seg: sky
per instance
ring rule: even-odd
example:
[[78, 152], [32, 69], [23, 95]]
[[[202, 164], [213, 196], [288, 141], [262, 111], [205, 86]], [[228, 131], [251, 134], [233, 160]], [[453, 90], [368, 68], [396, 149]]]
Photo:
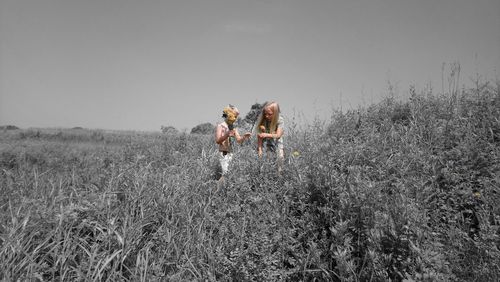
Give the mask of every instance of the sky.
[[488, 80], [497, 81], [500, 68], [500, 0], [306, 0], [0, 0], [0, 125], [14, 125], [22, 128], [39, 127], [81, 127], [95, 129], [158, 131], [162, 125], [188, 131], [199, 123], [219, 123], [222, 110], [227, 104], [237, 105], [243, 117], [254, 103], [274, 100], [280, 104], [283, 116], [296, 122], [309, 122], [316, 118], [328, 120], [333, 110], [347, 110], [369, 105], [387, 97], [389, 84], [394, 86], [396, 94], [404, 98], [412, 84], [419, 91], [432, 87], [436, 93], [448, 87], [441, 77], [449, 75], [451, 65], [456, 62], [461, 63], [460, 84], [468, 85], [477, 74]]

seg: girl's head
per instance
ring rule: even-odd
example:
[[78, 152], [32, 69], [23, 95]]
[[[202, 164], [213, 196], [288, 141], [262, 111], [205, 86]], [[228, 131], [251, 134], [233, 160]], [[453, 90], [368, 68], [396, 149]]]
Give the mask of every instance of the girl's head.
[[[273, 101], [274, 102], [269, 102], [265, 103], [262, 109], [262, 111], [257, 121], [258, 129], [259, 132], [266, 132], [274, 133], [276, 132], [279, 118], [280, 110], [279, 105], [278, 103]], [[266, 128], [266, 124], [268, 127], [270, 128]]]
[[225, 120], [228, 125], [232, 125], [237, 119], [239, 115], [239, 111], [236, 107], [232, 105], [228, 105], [228, 106], [224, 108], [222, 117], [226, 119]]
[[262, 111], [263, 111], [263, 116], [267, 121], [271, 121], [278, 117], [279, 117], [279, 113], [280, 111], [279, 106], [277, 102], [270, 102], [265, 104]]

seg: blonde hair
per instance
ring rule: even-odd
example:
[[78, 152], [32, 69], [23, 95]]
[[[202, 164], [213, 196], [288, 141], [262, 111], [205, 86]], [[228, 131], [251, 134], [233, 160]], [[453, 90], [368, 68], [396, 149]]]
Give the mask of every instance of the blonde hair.
[[280, 108], [278, 103], [274, 101], [270, 102], [266, 102], [262, 108], [261, 112], [258, 117], [255, 126], [254, 130], [258, 133], [260, 133], [264, 132], [261, 127], [266, 125], [264, 125], [266, 121], [264, 117], [264, 111], [267, 109], [271, 109], [273, 112], [269, 127], [269, 133], [273, 134], [276, 133], [280, 114]]

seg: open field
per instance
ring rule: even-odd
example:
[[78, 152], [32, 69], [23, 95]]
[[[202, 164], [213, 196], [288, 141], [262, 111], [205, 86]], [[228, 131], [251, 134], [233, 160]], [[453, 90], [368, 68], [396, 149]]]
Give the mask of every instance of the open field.
[[410, 99], [404, 102], [390, 97], [378, 104], [345, 113], [333, 112], [331, 120], [300, 126], [287, 119], [285, 166], [279, 175], [273, 159], [257, 159], [252, 142], [239, 147], [224, 189], [218, 190], [214, 175], [217, 161], [213, 136], [204, 135], [118, 132], [78, 129], [36, 129], [0, 131], [0, 280], [9, 281], [27, 280], [150, 281], [160, 280], [257, 281], [500, 281], [500, 87], [486, 85], [445, 96], [410, 91]]

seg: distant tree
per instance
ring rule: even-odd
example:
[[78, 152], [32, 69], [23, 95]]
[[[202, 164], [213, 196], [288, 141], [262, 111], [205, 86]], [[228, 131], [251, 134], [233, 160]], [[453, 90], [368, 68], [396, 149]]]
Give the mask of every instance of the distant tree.
[[209, 123], [202, 123], [192, 128], [191, 133], [192, 134], [210, 134], [214, 133], [215, 129], [215, 127], [213, 124]]
[[161, 129], [162, 133], [167, 134], [176, 134], [180, 132], [175, 128], [176, 127], [171, 126], [161, 126]]
[[12, 125], [7, 125], [3, 126], [0, 126], [0, 129], [5, 130], [16, 130], [20, 129], [16, 126]]
[[243, 120], [244, 123], [251, 125], [253, 125], [256, 121], [265, 103], [259, 104], [261, 103], [256, 103], [252, 105], [250, 111], [248, 112]]

